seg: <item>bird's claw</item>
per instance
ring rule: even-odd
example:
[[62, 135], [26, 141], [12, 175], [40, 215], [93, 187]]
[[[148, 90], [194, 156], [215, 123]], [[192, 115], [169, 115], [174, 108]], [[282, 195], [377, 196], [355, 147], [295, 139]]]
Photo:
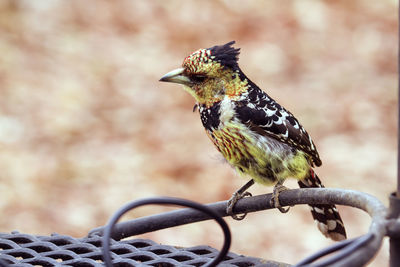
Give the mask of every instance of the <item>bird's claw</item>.
[[236, 203], [241, 199], [248, 196], [252, 196], [252, 194], [251, 193], [246, 191], [246, 192], [241, 193], [238, 191], [236, 192], [235, 192], [229, 200], [227, 205], [226, 212], [229, 215], [234, 219], [240, 221], [238, 220], [242, 220], [246, 217], [247, 213], [237, 215], [233, 213], [233, 209]]
[[288, 190], [288, 188], [279, 183], [275, 185], [273, 189], [273, 193], [270, 201], [270, 205], [274, 206], [276, 208], [282, 213], [286, 213], [289, 211], [290, 207], [284, 208], [281, 205], [279, 199], [279, 194], [284, 191]]

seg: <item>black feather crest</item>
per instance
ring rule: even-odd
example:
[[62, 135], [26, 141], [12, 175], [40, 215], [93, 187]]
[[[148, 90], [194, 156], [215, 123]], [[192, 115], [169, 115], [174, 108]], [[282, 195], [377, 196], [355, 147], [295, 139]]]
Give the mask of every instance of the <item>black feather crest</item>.
[[230, 68], [233, 70], [237, 70], [239, 68], [238, 65], [238, 57], [240, 52], [240, 48], [235, 49], [235, 48], [231, 46], [236, 43], [235, 42], [234, 40], [223, 45], [218, 46], [214, 46], [210, 48], [211, 54], [214, 58], [214, 60], [218, 61], [222, 66]]

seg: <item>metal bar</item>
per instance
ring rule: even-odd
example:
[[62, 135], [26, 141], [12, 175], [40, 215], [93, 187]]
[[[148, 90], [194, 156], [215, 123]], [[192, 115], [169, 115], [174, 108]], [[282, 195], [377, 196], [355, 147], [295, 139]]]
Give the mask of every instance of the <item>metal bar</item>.
[[[389, 207], [390, 212], [388, 217], [392, 219], [398, 218], [400, 214], [400, 69], [399, 71], [400, 65], [400, 27], [398, 24], [398, 55], [397, 59], [398, 75], [398, 114], [397, 118], [398, 122], [397, 139], [398, 144], [397, 165], [397, 191], [392, 194], [389, 199], [390, 206]], [[397, 236], [390, 236], [390, 266], [393, 267], [400, 266], [400, 238]], [[398, 8], [398, 23], [400, 18], [400, 5]], [[400, 4], [400, 1], [397, 3]]]
[[[386, 207], [377, 199], [373, 196], [368, 194], [352, 190], [324, 188], [307, 188], [305, 189], [299, 189], [287, 190], [280, 193], [279, 198], [281, 206], [289, 206], [301, 204], [337, 204], [350, 206], [362, 209], [374, 217], [379, 210], [379, 216], [386, 217]], [[117, 240], [127, 237], [163, 229], [210, 219], [210, 217], [204, 214], [191, 209], [182, 209], [139, 218], [119, 223], [115, 225], [112, 237]], [[234, 214], [248, 213], [275, 208], [269, 204], [272, 194], [265, 194], [256, 196], [243, 198], [237, 202], [233, 210]], [[219, 215], [224, 217], [229, 216], [226, 212], [227, 200], [206, 205], [215, 210]], [[88, 235], [102, 235], [103, 227], [99, 227], [92, 230]]]
[[[397, 140], [398, 144], [397, 165], [397, 196], [400, 197], [400, 69], [399, 71], [400, 63], [400, 27], [398, 24], [398, 60], [397, 64], [398, 70], [398, 118], [397, 116], [398, 122]], [[398, 23], [400, 20], [400, 6], [398, 8]], [[400, 5], [400, 4], [400, 0], [398, 4]]]
[[[395, 267], [400, 266], [400, 239], [397, 232], [397, 235], [391, 235], [390, 238], [390, 265], [391, 267]], [[394, 219], [398, 217], [400, 212], [400, 201], [398, 196], [394, 193], [390, 196], [390, 212], [388, 217]]]
[[[370, 231], [373, 235], [369, 243], [355, 251], [332, 266], [362, 266], [372, 259], [381, 246], [382, 240], [386, 233], [387, 217], [387, 209], [380, 201], [373, 196], [368, 194], [352, 190], [324, 188], [308, 188], [306, 189], [299, 189], [287, 190], [280, 193], [279, 198], [281, 206], [291, 206], [299, 204], [335, 204], [351, 206], [364, 210], [372, 217], [372, 222], [370, 227]], [[189, 209], [183, 209], [164, 213], [140, 218], [116, 224], [112, 233], [112, 238], [117, 240], [131, 236], [181, 225], [210, 219], [209, 216], [203, 214], [197, 211]], [[235, 214], [239, 214], [247, 212], [253, 212], [273, 208], [270, 204], [271, 194], [243, 198], [237, 202], [234, 209]], [[227, 216], [226, 211], [227, 201], [224, 201], [206, 205], [213, 209], [221, 216]], [[104, 228], [100, 227], [91, 231], [88, 235], [102, 235]]]

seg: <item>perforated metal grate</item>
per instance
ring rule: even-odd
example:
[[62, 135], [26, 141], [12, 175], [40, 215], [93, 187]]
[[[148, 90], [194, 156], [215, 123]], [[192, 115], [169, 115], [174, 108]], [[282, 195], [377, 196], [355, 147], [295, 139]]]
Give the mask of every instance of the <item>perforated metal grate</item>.
[[[36, 236], [14, 232], [10, 234], [4, 233], [0, 233], [0, 255], [1, 263], [9, 265], [20, 266], [80, 266], [84, 267], [97, 266], [104, 266], [102, 260], [101, 237], [95, 236], [84, 238], [73, 238], [69, 236], [54, 234], [50, 236]], [[191, 266], [200, 266], [209, 261], [218, 254], [217, 250], [208, 246], [199, 246], [187, 248], [179, 248], [158, 244], [153, 241], [144, 239], [131, 239], [120, 241], [112, 241], [111, 253], [115, 266]], [[241, 256], [233, 253], [229, 253], [224, 261], [218, 266], [290, 266], [281, 263], [266, 261], [256, 258]]]

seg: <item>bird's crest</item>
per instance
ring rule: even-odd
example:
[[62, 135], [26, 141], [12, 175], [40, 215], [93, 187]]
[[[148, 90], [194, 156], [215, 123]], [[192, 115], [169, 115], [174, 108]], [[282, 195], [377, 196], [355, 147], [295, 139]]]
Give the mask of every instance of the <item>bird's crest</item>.
[[236, 49], [232, 46], [235, 42], [234, 40], [223, 45], [218, 46], [214, 46], [210, 48], [204, 49], [200, 49], [196, 51], [184, 59], [183, 66], [189, 70], [194, 73], [202, 69], [203, 65], [208, 63], [217, 62], [223, 67], [229, 68], [235, 71], [239, 69], [238, 62], [238, 56], [240, 52], [240, 48]]
[[240, 48], [235, 49], [232, 45], [235, 44], [235, 41], [231, 41], [223, 45], [218, 46], [214, 46], [208, 49], [211, 53], [211, 55], [212, 59], [220, 63], [222, 66], [230, 68], [233, 70], [237, 70], [238, 68], [238, 57], [240, 52]]

